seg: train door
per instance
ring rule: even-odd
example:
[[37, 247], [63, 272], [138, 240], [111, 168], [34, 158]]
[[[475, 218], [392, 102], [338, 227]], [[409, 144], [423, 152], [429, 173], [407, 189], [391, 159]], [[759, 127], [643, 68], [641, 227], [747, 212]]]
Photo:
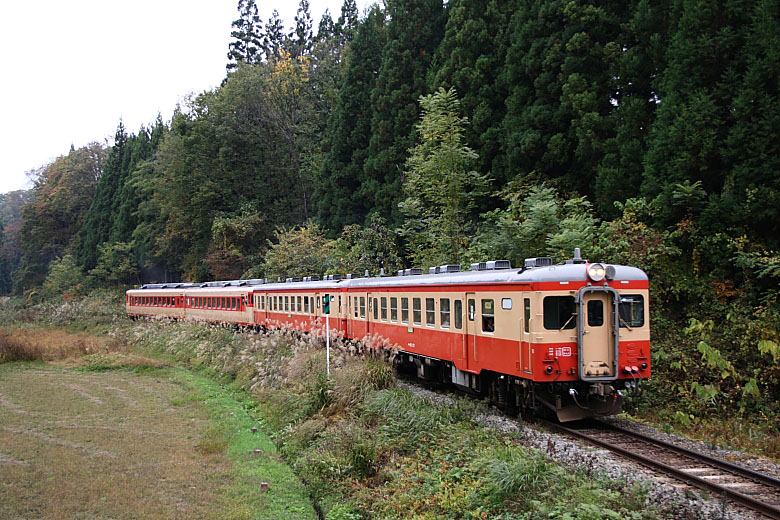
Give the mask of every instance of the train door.
[[617, 325], [615, 321], [615, 295], [605, 290], [586, 290], [581, 293], [581, 302], [578, 327], [579, 345], [580, 377], [585, 380], [592, 379], [615, 378], [617, 374]]
[[531, 302], [530, 293], [524, 293], [522, 299], [521, 338], [520, 337], [521, 363], [522, 371], [527, 374], [532, 374], [532, 359], [531, 336]]
[[466, 293], [466, 322], [465, 345], [466, 369], [473, 369], [477, 361], [477, 339], [478, 323], [475, 293]]
[[368, 311], [366, 317], [366, 334], [368, 335], [373, 332], [373, 325], [376, 320], [378, 311], [377, 305], [376, 298], [374, 293], [367, 293], [367, 299]]

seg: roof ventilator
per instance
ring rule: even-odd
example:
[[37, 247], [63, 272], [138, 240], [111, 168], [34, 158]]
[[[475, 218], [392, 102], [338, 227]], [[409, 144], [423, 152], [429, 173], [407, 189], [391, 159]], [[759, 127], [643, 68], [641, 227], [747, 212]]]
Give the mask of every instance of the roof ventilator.
[[533, 258], [526, 258], [524, 261], [524, 268], [526, 269], [542, 267], [548, 267], [553, 265], [553, 261], [551, 257], [537, 257]]
[[486, 262], [486, 270], [494, 270], [511, 269], [511, 262], [508, 260], [495, 260]]
[[472, 263], [470, 267], [471, 272], [472, 271], [482, 271], [487, 269], [487, 263], [485, 262], [480, 262], [476, 263]]

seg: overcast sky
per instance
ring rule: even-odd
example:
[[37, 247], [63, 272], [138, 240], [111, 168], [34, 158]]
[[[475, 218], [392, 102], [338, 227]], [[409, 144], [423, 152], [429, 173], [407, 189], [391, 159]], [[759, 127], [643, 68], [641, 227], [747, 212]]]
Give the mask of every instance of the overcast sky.
[[[135, 133], [142, 126], [153, 122], [159, 112], [168, 122], [177, 103], [189, 93], [199, 93], [218, 86], [224, 77], [232, 21], [237, 18], [237, 0], [136, 0], [130, 3], [107, 0], [40, 0], [7, 2], [0, 18], [0, 85], [0, 147], [0, 193], [29, 187], [25, 172], [39, 168], [60, 155], [67, 154], [72, 144], [77, 148], [93, 141], [103, 142], [113, 137], [121, 117], [129, 132]], [[299, 1], [256, 1], [264, 23], [277, 8], [286, 26], [292, 26]], [[314, 31], [327, 7], [334, 19], [338, 18], [343, 0], [310, 0]], [[370, 1], [357, 0], [360, 13]]]

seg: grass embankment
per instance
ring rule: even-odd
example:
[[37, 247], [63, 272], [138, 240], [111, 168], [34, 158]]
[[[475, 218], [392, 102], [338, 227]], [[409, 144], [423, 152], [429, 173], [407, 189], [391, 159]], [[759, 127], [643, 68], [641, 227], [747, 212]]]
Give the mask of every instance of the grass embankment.
[[[476, 424], [473, 418], [484, 405], [471, 399], [455, 399], [454, 405], [432, 403], [396, 386], [393, 372], [383, 362], [361, 357], [357, 347], [338, 341], [334, 343], [332, 377], [326, 378], [322, 337], [300, 338], [289, 333], [238, 334], [227, 329], [192, 323], [140, 322], [133, 324], [121, 318], [121, 313], [100, 309], [100, 316], [85, 310], [90, 304], [85, 302], [82, 307], [72, 306], [45, 322], [67, 325], [69, 330], [108, 330], [117, 345], [126, 345], [130, 353], [187, 365], [230, 385], [245, 407], [256, 406], [262, 429], [274, 442], [261, 449], [270, 453], [275, 447], [305, 485], [306, 489], [326, 520], [377, 519], [499, 518], [504, 520], [547, 518], [595, 519], [610, 518], [697, 518], [697, 513], [681, 509], [675, 504], [651, 503], [643, 489], [604, 478], [598, 468], [564, 469], [539, 453], [519, 445], [518, 433], [503, 434]], [[259, 515], [260, 518], [287, 518], [291, 515]], [[126, 356], [121, 353], [102, 355], [102, 359]], [[272, 491], [279, 486], [274, 478], [268, 477]]]
[[394, 374], [386, 363], [369, 358], [352, 357], [356, 347], [335, 340], [331, 379], [326, 378], [322, 338], [301, 338], [282, 332], [266, 335], [233, 333], [229, 330], [194, 324], [147, 322], [128, 330], [127, 342], [149, 352], [158, 352], [228, 377], [249, 391], [258, 404], [264, 425], [287, 462], [292, 465], [327, 520], [374, 519], [502, 518], [506, 520], [537, 518], [687, 518], [672, 504], [651, 504], [642, 488], [602, 477], [594, 467], [573, 471], [549, 461], [544, 455], [521, 446], [514, 434], [503, 434], [475, 423], [473, 417], [484, 405], [469, 398], [455, 399], [455, 405], [434, 404], [396, 385]]
[[[317, 517], [303, 485], [280, 459], [272, 440], [262, 430], [250, 431], [257, 423], [243, 394], [230, 391], [211, 379], [171, 367], [166, 362], [133, 353], [121, 339], [29, 326], [0, 330], [0, 377], [0, 518], [274, 518], [313, 519]], [[13, 361], [46, 361], [50, 363], [9, 363]], [[267, 490], [261, 487], [262, 482], [269, 482]]]

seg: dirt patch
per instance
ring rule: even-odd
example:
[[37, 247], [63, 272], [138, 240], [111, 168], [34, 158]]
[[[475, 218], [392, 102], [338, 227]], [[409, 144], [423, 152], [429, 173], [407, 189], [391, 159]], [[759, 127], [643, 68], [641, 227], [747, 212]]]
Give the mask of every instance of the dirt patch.
[[208, 421], [201, 401], [182, 399], [183, 387], [162, 378], [137, 375], [126, 371], [82, 372], [63, 367], [6, 365], [0, 365], [0, 518], [221, 518], [224, 512], [217, 510], [225, 484], [229, 479], [229, 467], [222, 453], [205, 453], [197, 448], [208, 428]]

